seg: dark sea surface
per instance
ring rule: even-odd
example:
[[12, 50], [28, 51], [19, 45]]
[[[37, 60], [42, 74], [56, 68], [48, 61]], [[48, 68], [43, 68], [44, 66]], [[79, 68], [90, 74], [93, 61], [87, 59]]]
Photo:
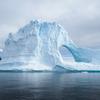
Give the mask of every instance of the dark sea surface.
[[100, 73], [57, 73], [47, 72], [49, 73], [41, 72], [25, 73], [7, 72], [1, 72], [0, 75], [0, 100], [100, 100]]

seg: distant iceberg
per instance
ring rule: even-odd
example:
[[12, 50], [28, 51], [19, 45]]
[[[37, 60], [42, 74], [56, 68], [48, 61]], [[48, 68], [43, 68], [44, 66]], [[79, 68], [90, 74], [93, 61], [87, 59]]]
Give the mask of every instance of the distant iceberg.
[[[21, 71], [33, 70], [52, 71], [56, 69], [56, 72], [59, 68], [59, 70], [62, 68], [68, 70], [75, 71], [73, 70], [79, 71], [92, 70], [100, 70], [100, 68], [99, 64], [93, 64], [93, 58], [92, 51], [88, 49], [79, 48], [70, 38], [68, 34], [62, 26], [53, 22], [49, 22], [34, 20], [35, 21], [30, 21], [30, 23], [19, 29], [18, 32], [14, 34], [10, 33], [6, 41], [5, 42], [5, 46], [3, 50], [0, 49], [0, 70], [23, 70]], [[62, 56], [59, 50], [60, 47], [64, 47], [69, 50], [69, 51], [72, 55], [74, 59], [74, 61], [71, 61], [63, 60]], [[60, 67], [60, 68], [57, 67], [61, 66]]]

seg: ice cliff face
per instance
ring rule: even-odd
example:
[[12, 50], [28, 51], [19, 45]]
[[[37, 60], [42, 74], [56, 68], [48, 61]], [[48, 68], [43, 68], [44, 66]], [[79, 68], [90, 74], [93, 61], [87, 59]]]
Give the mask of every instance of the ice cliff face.
[[19, 30], [18, 32], [14, 34], [10, 33], [7, 40], [5, 42], [5, 48], [4, 48], [2, 53], [0, 53], [1, 58], [4, 59], [10, 59], [12, 58], [13, 60], [16, 59], [16, 63], [20, 61], [24, 61], [26, 64], [26, 62], [30, 63], [34, 62], [41, 63], [46, 66], [53, 66], [53, 67], [57, 65], [62, 66], [64, 62], [63, 61], [62, 57], [59, 51], [59, 48], [64, 46], [66, 48], [72, 53], [73, 57], [74, 58], [76, 62], [91, 62], [91, 57], [87, 55], [85, 51], [77, 47], [73, 42], [68, 35], [68, 34], [64, 29], [64, 28], [54, 22], [42, 22], [35, 20], [36, 21], [32, 21], [28, 24]]

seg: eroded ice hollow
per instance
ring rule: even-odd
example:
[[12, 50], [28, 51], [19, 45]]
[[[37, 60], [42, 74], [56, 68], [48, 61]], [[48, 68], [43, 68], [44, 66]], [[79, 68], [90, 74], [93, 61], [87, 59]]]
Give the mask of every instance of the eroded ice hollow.
[[[82, 66], [80, 66], [85, 68], [81, 68], [81, 70], [85, 70], [88, 68], [86, 68], [83, 66], [84, 64], [88, 65], [88, 67], [92, 65], [90, 64], [89, 64], [92, 60], [90, 55], [84, 49], [80, 48], [72, 41], [68, 35], [68, 31], [67, 33], [64, 28], [58, 24], [57, 24], [54, 22], [46, 22], [35, 20], [33, 21], [32, 21], [28, 24], [18, 30], [19, 31], [14, 34], [10, 33], [6, 41], [5, 42], [5, 46], [3, 50], [0, 54], [0, 65], [4, 66], [2, 67], [0, 67], [0, 69], [5, 69], [7, 70], [12, 69], [31, 70], [52, 70], [56, 67], [54, 66], [61, 66], [66, 69], [71, 70], [80, 70], [80, 68], [79, 66], [78, 68], [78, 62], [83, 65]], [[61, 47], [63, 47], [67, 49], [72, 55], [74, 60], [74, 63], [72, 63], [76, 66], [74, 68], [72, 64], [66, 63], [68, 61], [63, 60], [62, 57], [60, 50]], [[91, 66], [90, 68], [92, 68]], [[80, 63], [81, 62], [83, 63]]]

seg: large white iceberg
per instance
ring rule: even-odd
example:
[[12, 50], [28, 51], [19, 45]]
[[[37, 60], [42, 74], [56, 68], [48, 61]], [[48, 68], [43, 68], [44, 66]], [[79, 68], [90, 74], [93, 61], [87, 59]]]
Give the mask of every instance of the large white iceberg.
[[[90, 53], [88, 52], [89, 50], [84, 49], [77, 47], [68, 35], [68, 34], [64, 29], [64, 28], [54, 22], [46, 22], [35, 20], [33, 21], [32, 21], [28, 24], [22, 28], [19, 29], [18, 32], [14, 34], [10, 33], [9, 34], [8, 38], [5, 42], [5, 46], [3, 50], [0, 51], [0, 70], [21, 70], [25, 71], [30, 70], [47, 70], [51, 71], [55, 70], [57, 71], [60, 67], [60, 69], [63, 68], [67, 70], [79, 70], [77, 71], [84, 70], [100, 70], [100, 69], [99, 65], [92, 64], [92, 57]], [[68, 61], [63, 59], [59, 49], [62, 47], [64, 47], [69, 50], [72, 55], [74, 59], [74, 61]]]

